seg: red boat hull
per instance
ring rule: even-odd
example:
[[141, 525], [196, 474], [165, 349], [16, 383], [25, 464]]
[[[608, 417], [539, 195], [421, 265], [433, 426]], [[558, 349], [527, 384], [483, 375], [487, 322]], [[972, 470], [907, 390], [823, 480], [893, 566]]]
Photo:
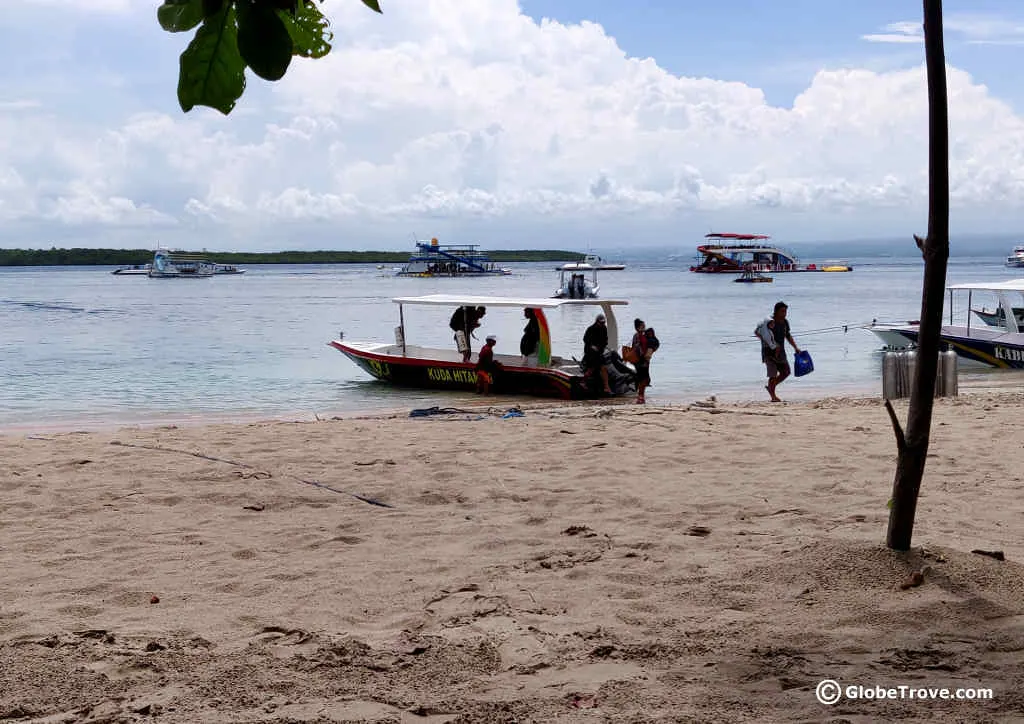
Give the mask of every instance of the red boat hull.
[[[358, 366], [375, 378], [399, 386], [415, 388], [460, 391], [475, 391], [477, 387], [477, 374], [474, 363], [434, 360], [375, 353], [361, 350], [337, 341], [331, 341], [330, 345], [344, 354]], [[574, 374], [555, 368], [516, 366], [505, 364], [495, 376], [490, 391], [496, 394], [512, 394], [564, 399], [591, 399], [602, 396], [582, 373]], [[632, 394], [636, 389], [630, 384], [627, 389], [620, 390], [620, 394]]]

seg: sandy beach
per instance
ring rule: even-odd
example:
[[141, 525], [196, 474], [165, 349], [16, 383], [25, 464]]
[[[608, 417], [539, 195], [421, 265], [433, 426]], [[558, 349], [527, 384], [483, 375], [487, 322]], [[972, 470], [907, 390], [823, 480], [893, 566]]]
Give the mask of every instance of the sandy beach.
[[[452, 415], [128, 428], [87, 432], [9, 433], [0, 437], [0, 720], [14, 722], [515, 722], [1020, 721], [1024, 711], [1024, 566], [1022, 393], [1004, 390], [938, 400], [912, 552], [897, 555], [883, 547], [897, 449], [885, 410], [878, 399], [831, 399], [782, 405], [701, 403], [670, 407], [525, 405], [523, 417], [504, 417], [501, 402]], [[842, 699], [831, 707], [818, 702], [814, 689], [823, 678], [866, 687], [992, 688], [994, 697], [983, 701]], [[1000, 561], [974, 550], [1003, 552]]]

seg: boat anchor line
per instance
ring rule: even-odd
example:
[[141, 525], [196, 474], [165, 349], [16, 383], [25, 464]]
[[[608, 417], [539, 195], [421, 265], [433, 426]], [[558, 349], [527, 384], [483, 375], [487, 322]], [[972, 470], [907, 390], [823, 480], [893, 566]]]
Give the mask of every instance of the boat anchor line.
[[[876, 319], [870, 322], [838, 325], [824, 328], [801, 331], [794, 331], [793, 334], [802, 338], [807, 336], [837, 332], [841, 331], [846, 334], [850, 329], [869, 329], [877, 323]], [[756, 335], [750, 335], [752, 336], [739, 339], [721, 341], [720, 344], [732, 344], [759, 341]]]
[[[111, 441], [111, 445], [188, 455], [195, 457], [212, 461], [225, 463], [248, 469], [257, 469], [256, 466], [241, 462], [190, 451], [145, 444], [129, 443], [118, 441]], [[395, 506], [364, 496], [327, 485], [314, 480], [309, 480], [288, 474], [283, 476], [311, 486], [351, 497], [362, 502], [381, 507], [393, 509]]]

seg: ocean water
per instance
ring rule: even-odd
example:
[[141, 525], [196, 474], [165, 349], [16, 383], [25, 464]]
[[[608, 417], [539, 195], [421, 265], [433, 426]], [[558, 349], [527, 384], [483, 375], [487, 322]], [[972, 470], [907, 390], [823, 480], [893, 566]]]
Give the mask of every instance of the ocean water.
[[[199, 280], [160, 280], [110, 275], [111, 267], [0, 268], [0, 429], [201, 419], [289, 418], [308, 419], [375, 410], [399, 410], [432, 405], [455, 405], [477, 399], [472, 395], [397, 389], [373, 380], [326, 343], [343, 331], [346, 339], [393, 339], [399, 315], [391, 297], [441, 293], [550, 297], [559, 279], [553, 263], [512, 264], [513, 275], [494, 279], [403, 279], [375, 265], [251, 265], [246, 274]], [[628, 341], [635, 315], [655, 328], [663, 346], [654, 359], [649, 401], [673, 403], [715, 395], [722, 400], [764, 400], [764, 370], [752, 332], [779, 299], [787, 301], [794, 338], [814, 356], [815, 372], [803, 378], [787, 380], [778, 390], [784, 400], [881, 393], [879, 340], [861, 325], [918, 318], [923, 264], [919, 260], [852, 259], [853, 273], [776, 274], [772, 284], [735, 284], [732, 275], [689, 274], [686, 260], [628, 262], [627, 270], [600, 273], [601, 297], [627, 299], [631, 305], [619, 309], [620, 344]], [[555, 354], [581, 356], [583, 332], [597, 310], [574, 307], [549, 312]], [[452, 346], [447, 323], [450, 309], [405, 306], [408, 342]], [[520, 310], [491, 308], [478, 335], [497, 333], [499, 352], [516, 353], [524, 321]], [[949, 283], [1020, 277], [990, 257], [950, 260]]]

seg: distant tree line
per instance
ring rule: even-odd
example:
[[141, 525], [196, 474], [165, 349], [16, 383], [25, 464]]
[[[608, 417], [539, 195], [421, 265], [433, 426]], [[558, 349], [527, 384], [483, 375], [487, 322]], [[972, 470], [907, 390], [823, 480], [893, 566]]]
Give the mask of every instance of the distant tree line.
[[[149, 249], [100, 249], [80, 248], [52, 249], [0, 249], [0, 266], [51, 266], [134, 265], [152, 262], [154, 252]], [[381, 251], [287, 251], [263, 253], [247, 252], [182, 252], [205, 257], [214, 263], [231, 264], [328, 264], [351, 263], [398, 263], [408, 260], [409, 252]], [[497, 262], [581, 261], [585, 255], [581, 253], [561, 250], [498, 250], [488, 252], [490, 259]]]

